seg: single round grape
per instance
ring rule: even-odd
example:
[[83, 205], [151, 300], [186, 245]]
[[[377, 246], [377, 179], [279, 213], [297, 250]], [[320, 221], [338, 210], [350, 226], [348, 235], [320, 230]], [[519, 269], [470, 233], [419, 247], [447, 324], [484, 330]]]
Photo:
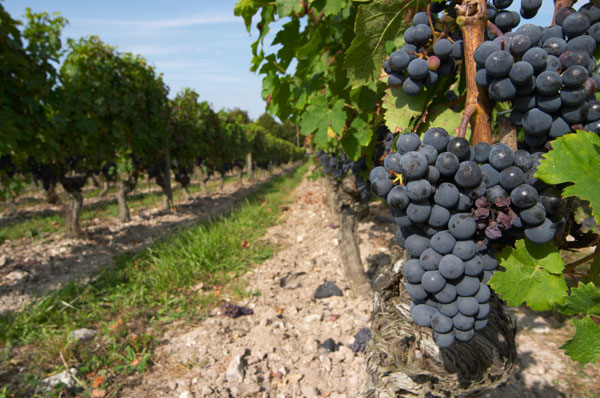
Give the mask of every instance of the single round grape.
[[540, 95], [536, 96], [536, 103], [539, 109], [547, 114], [553, 113], [559, 110], [562, 105], [561, 96], [557, 94], [549, 96], [544, 96]]
[[481, 182], [483, 178], [483, 174], [479, 166], [475, 162], [471, 161], [465, 161], [460, 163], [457, 171], [455, 175], [455, 180], [457, 184], [461, 187], [465, 188], [469, 188], [478, 186]]
[[459, 197], [459, 190], [454, 184], [445, 182], [439, 185], [436, 190], [434, 196], [434, 202], [439, 205], [447, 209], [454, 207], [458, 203]]
[[585, 121], [587, 114], [587, 108], [584, 104], [577, 106], [565, 106], [561, 108], [560, 113], [561, 111], [560, 117], [566, 122], [572, 125], [582, 123]]
[[384, 167], [380, 166], [377, 166], [370, 171], [369, 180], [372, 181], [376, 178], [379, 177], [383, 177], [388, 178], [389, 176], [388, 172], [386, 171]]
[[417, 152], [419, 152], [423, 154], [426, 158], [428, 163], [428, 165], [434, 165], [438, 155], [438, 150], [437, 152], [436, 148], [431, 145], [425, 144], [418, 146]]
[[443, 256], [430, 247], [424, 250], [420, 256], [420, 261], [421, 265], [425, 270], [429, 271], [436, 270], [438, 267], [439, 263]]
[[393, 52], [390, 56], [389, 61], [389, 65], [392, 70], [398, 72], [402, 73], [407, 67], [411, 59], [408, 53], [404, 51], [398, 50]]
[[510, 166], [502, 170], [500, 174], [500, 185], [505, 189], [509, 191], [513, 189], [524, 182], [524, 172], [519, 167], [515, 166]]
[[404, 276], [408, 282], [413, 283], [421, 283], [422, 277], [426, 271], [422, 267], [419, 260], [415, 259], [409, 259], [404, 265], [402, 269]]
[[431, 195], [432, 191], [432, 187], [430, 183], [425, 179], [415, 180], [411, 181], [406, 184], [407, 194], [410, 200], [415, 202], [422, 201], [428, 199]]
[[475, 255], [474, 257], [466, 261], [464, 261], [464, 271], [465, 275], [472, 276], [476, 276], [480, 274], [483, 270], [483, 262], [480, 256], [479, 255]]
[[425, 177], [431, 184], [437, 184], [440, 178], [440, 174], [438, 169], [435, 166], [429, 165]]
[[415, 25], [423, 24], [427, 25], [429, 24], [429, 20], [428, 16], [426, 12], [419, 12], [415, 14], [412, 20], [412, 24]]
[[515, 33], [528, 36], [530, 38], [532, 45], [537, 46], [539, 45], [541, 40], [543, 31], [541, 27], [533, 24], [524, 24], [517, 29]]
[[427, 237], [431, 239], [432, 236], [441, 231], [440, 230], [440, 229], [430, 226], [429, 224], [424, 223], [422, 224], [421, 225], [421, 230]]
[[439, 270], [443, 277], [447, 279], [455, 279], [461, 277], [464, 273], [464, 263], [461, 259], [456, 256], [452, 254], [446, 254], [440, 261]]
[[451, 331], [453, 326], [453, 318], [448, 317], [444, 315], [438, 311], [434, 313], [431, 319], [431, 326], [434, 331], [438, 333], [447, 333]]
[[502, 77], [500, 78], [494, 78], [491, 82], [488, 88], [488, 92], [490, 96], [494, 101], [501, 102], [509, 100], [515, 97], [517, 93], [516, 88], [509, 77]]
[[440, 303], [444, 304], [445, 303], [449, 303], [455, 300], [457, 295], [455, 286], [449, 283], [447, 283], [443, 289], [439, 292], [434, 295], [435, 299]]
[[511, 203], [519, 208], [523, 209], [528, 208], [532, 206], [538, 202], [539, 196], [537, 190], [533, 186], [526, 184], [522, 184], [512, 190], [510, 195]]
[[402, 85], [403, 90], [406, 95], [413, 96], [418, 94], [422, 92], [423, 90], [423, 82], [419, 80], [416, 80], [410, 77], [409, 77], [404, 80], [404, 81]]
[[554, 72], [559, 73], [562, 71], [562, 63], [558, 57], [552, 55], [548, 55], [547, 57], [546, 66], [545, 70]]
[[532, 166], [531, 156], [530, 156], [529, 152], [528, 152], [524, 150], [518, 150], [515, 152], [515, 156], [514, 165], [518, 167], [525, 172], [531, 168]]
[[455, 287], [457, 295], [465, 297], [474, 296], [478, 292], [480, 283], [479, 278], [465, 275], [459, 279], [457, 283], [455, 283]]
[[408, 152], [415, 151], [417, 150], [421, 143], [418, 135], [414, 133], [410, 132], [409, 133], [405, 133], [398, 136], [396, 143], [396, 148], [399, 154], [402, 155]]
[[472, 329], [474, 325], [475, 319], [473, 316], [467, 316], [461, 313], [459, 308], [459, 313], [452, 317], [452, 321], [453, 325], [456, 329], [463, 330], [467, 330]]
[[410, 201], [408, 195], [406, 186], [394, 186], [389, 192], [387, 196], [387, 201], [390, 206], [395, 209], [399, 209], [404, 210], [409, 205]]
[[523, 84], [530, 80], [534, 73], [534, 70], [532, 65], [524, 61], [519, 61], [512, 65], [509, 75], [512, 82], [517, 85], [519, 84]]
[[463, 40], [457, 40], [453, 43], [452, 48], [451, 56], [455, 59], [463, 59], [464, 57], [464, 51]]
[[512, 149], [505, 144], [497, 143], [492, 145], [490, 152], [489, 159], [489, 163], [493, 166], [498, 170], [501, 170], [513, 164], [514, 160], [514, 153]]
[[456, 241], [453, 249], [452, 250], [452, 254], [464, 261], [466, 261], [474, 258], [477, 252], [477, 244], [472, 240], [464, 240], [462, 241]]
[[500, 173], [491, 165], [487, 163], [479, 166], [483, 176], [483, 180], [487, 188], [498, 184], [500, 180]]
[[511, 54], [507, 51], [500, 50], [494, 52], [486, 59], [485, 63], [485, 67], [489, 74], [494, 77], [502, 77], [508, 75], [513, 65], [514, 60]]
[[427, 221], [430, 215], [431, 211], [431, 204], [427, 201], [421, 201], [419, 202], [412, 202], [408, 205], [406, 209], [406, 213], [410, 220], [415, 223], [423, 223]]
[[551, 187], [540, 192], [540, 201], [548, 214], [555, 214], [560, 212], [563, 210], [564, 204], [560, 191], [555, 188]]
[[431, 238], [431, 242], [430, 244], [433, 249], [437, 252], [441, 254], [446, 254], [451, 253], [456, 242], [456, 240], [448, 231], [444, 230], [437, 233]]
[[527, 209], [523, 210], [519, 213], [519, 216], [524, 223], [529, 227], [534, 227], [539, 225], [543, 223], [546, 217], [546, 211], [544, 206], [539, 202], [533, 206]]
[[483, 267], [484, 271], [494, 271], [497, 269], [498, 263], [496, 259], [493, 255], [487, 253], [481, 256], [481, 258], [483, 263]]
[[461, 296], [457, 298], [458, 309], [461, 314], [468, 316], [474, 316], [478, 313], [479, 309], [479, 304], [475, 297], [463, 297]]
[[428, 165], [426, 157], [421, 153], [415, 151], [411, 151], [406, 153], [401, 156], [399, 164], [400, 164], [401, 172], [403, 176], [410, 180], [418, 179], [424, 176], [424, 175], [428, 170]]
[[475, 161], [480, 162], [487, 162], [490, 150], [491, 150], [491, 145], [485, 142], [480, 142], [474, 146], [475, 157]]
[[423, 251], [430, 247], [430, 240], [426, 237], [416, 234], [412, 234], [406, 238], [405, 244], [405, 248], [410, 256], [413, 258], [419, 258]]
[[536, 136], [546, 134], [549, 130], [552, 124], [552, 116], [536, 108], [534, 108], [524, 114], [523, 121], [523, 127], [525, 131], [529, 134]]
[[432, 33], [431, 28], [427, 25], [423, 24], [419, 24], [414, 27], [415, 28], [414, 35], [414, 43], [421, 46], [427, 43], [427, 41], [431, 39], [432, 37]]
[[461, 137], [454, 137], [449, 140], [447, 147], [447, 151], [453, 153], [462, 161], [468, 159], [470, 150], [470, 145], [466, 139]]
[[480, 285], [479, 289], [477, 293], [474, 297], [478, 303], [483, 304], [483, 303], [487, 303], [489, 300], [491, 295], [491, 291], [489, 287], [486, 283], [480, 283]]
[[419, 80], [423, 79], [426, 75], [429, 68], [427, 61], [421, 58], [412, 59], [408, 65], [407, 70], [409, 77], [415, 80]]
[[521, 35], [517, 34], [517, 35], [513, 36], [510, 45], [510, 51], [512, 55], [518, 56], [522, 56], [525, 52], [531, 48], [531, 41], [529, 37], [525, 35]]
[[484, 87], [488, 87], [491, 83], [493, 79], [493, 77], [489, 74], [485, 68], [481, 68], [483, 69], [479, 69], [476, 73], [475, 80], [477, 85]]
[[435, 342], [439, 347], [444, 348], [451, 346], [455, 339], [455, 338], [452, 332], [446, 333], [441, 334], [434, 331], [433, 336]]
[[428, 297], [428, 294], [421, 285], [420, 283], [418, 284], [406, 283], [405, 286], [406, 286], [406, 290], [410, 297], [414, 299], [424, 299]]
[[401, 159], [401, 155], [397, 152], [390, 152], [384, 159], [384, 166], [386, 170], [391, 170], [397, 173], [401, 173], [402, 171], [400, 163]]
[[388, 77], [388, 86], [391, 87], [398, 87], [402, 85], [404, 81], [404, 77], [403, 76], [396, 73], [391, 73]]
[[548, 55], [559, 56], [567, 49], [567, 43], [564, 39], [555, 37], [551, 37], [545, 41], [542, 47]]
[[538, 98], [534, 95], [524, 95], [526, 96], [521, 96], [517, 97], [512, 101], [514, 108], [524, 113], [536, 107], [536, 98]]
[[515, 86], [516, 90], [516, 96], [520, 96], [531, 95], [535, 93], [535, 76], [532, 76], [529, 80], [522, 84], [518, 85]]
[[565, 120], [560, 117], [555, 117], [554, 119], [551, 127], [548, 134], [551, 138], [557, 138], [569, 133], [571, 129], [569, 125]]
[[544, 42], [550, 38], [551, 37], [562, 38], [560, 39], [564, 38], [563, 32], [562, 31], [562, 27], [559, 25], [553, 25], [555, 26], [550, 26], [543, 29], [541, 42]]
[[553, 95], [558, 93], [562, 86], [562, 79], [559, 73], [548, 71], [544, 71], [538, 75], [536, 79], [536, 88], [538, 92], [543, 95]]
[[593, 122], [599, 120], [600, 120], [600, 101], [590, 101], [586, 103], [587, 109], [586, 121], [589, 122]]
[[448, 224], [448, 228], [451, 234], [457, 239], [464, 240], [472, 238], [476, 230], [476, 223], [474, 219], [470, 214], [466, 213], [457, 213], [451, 217]]
[[454, 154], [450, 152], [444, 152], [439, 154], [435, 164], [435, 166], [440, 172], [441, 176], [451, 176], [455, 174], [458, 169], [459, 165], [459, 161], [458, 157]]
[[561, 90], [560, 96], [562, 104], [572, 107], [582, 105], [585, 101], [588, 96], [588, 92], [584, 87], [576, 88], [566, 88], [566, 87]]
[[446, 208], [437, 204], [435, 204], [432, 208], [428, 221], [427, 221], [430, 226], [437, 228], [446, 228], [450, 217], [450, 211]]
[[575, 12], [575, 9], [571, 7], [562, 7], [556, 11], [555, 21], [556, 23], [557, 24], [562, 26], [563, 23], [566, 18], [566, 17]]
[[485, 319], [488, 317], [490, 310], [490, 305], [487, 303], [482, 303], [484, 304], [479, 304], [479, 310], [476, 316], [476, 319]]
[[546, 218], [543, 223], [535, 227], [525, 228], [524, 232], [526, 237], [530, 240], [535, 243], [542, 244], [551, 241], [556, 233], [556, 227], [550, 219]]
[[431, 321], [432, 315], [436, 313], [436, 309], [428, 305], [424, 304], [419, 304], [411, 308], [411, 314], [415, 322], [420, 326], [424, 327], [428, 327], [431, 325]]
[[570, 38], [582, 35], [590, 28], [591, 22], [589, 18], [586, 14], [579, 12], [574, 12], [567, 16], [562, 23], [562, 28], [565, 35]]
[[443, 289], [446, 284], [446, 280], [445, 279], [438, 270], [433, 270], [431, 271], [426, 271], [423, 275], [421, 281], [422, 286], [427, 292], [432, 293], [436, 293]]
[[382, 177], [378, 176], [373, 180], [371, 180], [371, 189], [374, 194], [381, 197], [386, 197], [389, 192], [392, 188], [394, 186], [392, 181], [386, 177]]
[[453, 332], [454, 335], [456, 340], [463, 342], [467, 342], [471, 341], [473, 337], [475, 332], [474, 329], [465, 330], [461, 330], [454, 327]]
[[575, 37], [569, 40], [567, 44], [566, 49], [573, 52], [584, 52], [589, 54], [593, 54], [596, 48], [596, 42], [594, 38], [588, 35], [583, 35], [581, 36]]
[[449, 136], [448, 132], [444, 129], [439, 127], [435, 127], [430, 129], [426, 131], [423, 137], [423, 144], [431, 145], [437, 149], [438, 153], [445, 151], [447, 145], [449, 141]]
[[459, 211], [464, 212], [470, 210], [473, 203], [472, 199], [466, 195], [462, 193], [459, 193], [459, 198], [458, 202], [456, 206], [456, 210]]
[[543, 49], [539, 47], [534, 47], [530, 49], [523, 55], [522, 60], [523, 61], [531, 64], [535, 72], [540, 72], [544, 70], [546, 66], [547, 57], [547, 53]]
[[434, 54], [438, 56], [440, 59], [444, 59], [448, 57], [449, 57], [452, 52], [453, 48], [452, 42], [451, 42], [447, 39], [443, 38], [436, 41], [433, 47]]
[[509, 7], [512, 4], [513, 0], [493, 0], [493, 5], [494, 5], [496, 9], [505, 9]]

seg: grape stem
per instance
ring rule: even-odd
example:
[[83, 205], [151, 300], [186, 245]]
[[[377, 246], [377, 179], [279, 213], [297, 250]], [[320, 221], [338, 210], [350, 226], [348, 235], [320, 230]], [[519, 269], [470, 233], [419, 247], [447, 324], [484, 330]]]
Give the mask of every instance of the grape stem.
[[464, 113], [457, 133], [458, 137], [465, 137], [467, 125], [470, 123], [472, 131], [472, 144], [475, 145], [480, 142], [493, 143], [491, 131], [491, 111], [486, 91], [475, 83], [476, 65], [474, 58], [474, 52], [485, 39], [485, 32], [487, 25], [487, 11], [486, 0], [463, 0], [461, 4], [456, 6], [457, 14], [457, 21], [463, 37], [465, 71], [467, 92]]
[[600, 245], [598, 245], [593, 253], [580, 259], [573, 262], [565, 266], [565, 273], [570, 274], [574, 273], [575, 269], [580, 265], [585, 263], [595, 258], [600, 256]]
[[487, 23], [487, 28], [497, 37], [499, 37], [503, 35], [503, 33], [495, 24], [488, 20]]

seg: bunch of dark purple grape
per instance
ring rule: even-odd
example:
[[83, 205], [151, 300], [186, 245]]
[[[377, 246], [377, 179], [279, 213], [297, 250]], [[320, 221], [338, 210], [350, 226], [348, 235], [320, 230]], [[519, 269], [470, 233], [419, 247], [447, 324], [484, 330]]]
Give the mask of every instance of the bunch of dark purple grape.
[[600, 87], [600, 77], [596, 72], [596, 59], [592, 56], [600, 39], [600, 6], [590, 3], [577, 12], [573, 10], [567, 15], [564, 11], [557, 16], [557, 25], [546, 28], [526, 24], [491, 41], [484, 41], [473, 54], [478, 67], [476, 78], [477, 84], [487, 88], [490, 98], [498, 102], [512, 100], [511, 122], [517, 126], [524, 128], [525, 141], [533, 151], [543, 150], [545, 142], [571, 132], [573, 128], [584, 128], [600, 134], [600, 102], [596, 101], [594, 94]]
[[359, 193], [361, 202], [367, 201], [371, 199], [371, 191], [369, 181], [362, 175], [362, 171], [367, 169], [366, 160], [361, 157], [355, 162], [348, 158], [348, 157], [343, 151], [339, 158], [328, 154], [323, 151], [319, 151], [316, 155], [320, 162], [325, 173], [331, 175], [338, 180], [342, 178], [350, 171], [352, 172], [354, 178], [354, 182]]
[[[463, 58], [463, 49], [462, 40], [458, 39], [454, 40], [450, 37], [444, 37], [438, 32], [433, 32], [427, 12], [419, 12], [413, 17], [412, 24], [404, 33], [404, 39], [407, 44], [398, 50], [394, 51], [384, 63], [384, 71], [389, 75], [387, 84], [391, 87], [397, 87], [401, 86], [405, 94], [412, 96], [421, 93], [424, 87], [429, 87], [435, 84], [438, 80], [439, 75], [453, 75], [458, 67], [456, 61]], [[436, 15], [432, 13], [432, 24]], [[460, 37], [460, 32], [456, 29], [457, 33]]]
[[499, 241], [501, 246], [523, 235], [538, 243], [547, 242], [554, 237], [558, 224], [548, 217], [560, 216], [560, 197], [552, 196], [550, 192], [538, 193], [538, 189], [546, 188], [533, 177], [539, 155], [533, 156], [524, 151], [514, 152], [504, 144], [479, 144], [473, 148], [464, 138], [450, 137], [444, 128], [432, 128], [425, 133], [422, 141], [415, 133], [406, 133], [399, 136], [396, 142], [397, 151], [386, 155], [384, 166], [375, 167], [370, 175], [372, 189], [375, 194], [387, 199], [398, 227], [396, 236], [398, 243], [406, 250], [410, 257], [403, 267], [407, 293], [412, 297], [411, 314], [418, 325], [432, 328], [434, 339], [440, 347], [448, 347], [456, 340], [467, 342], [471, 340], [475, 332], [485, 327], [490, 307], [488, 302], [491, 293], [487, 283], [497, 265], [491, 244]]
[[488, 20], [495, 24], [502, 32], [507, 32], [519, 25], [521, 18], [530, 19], [536, 16], [542, 4], [542, 0], [522, 0], [519, 14], [518, 12], [506, 10], [513, 2], [513, 0], [494, 0], [493, 4], [487, 3], [487, 16]]

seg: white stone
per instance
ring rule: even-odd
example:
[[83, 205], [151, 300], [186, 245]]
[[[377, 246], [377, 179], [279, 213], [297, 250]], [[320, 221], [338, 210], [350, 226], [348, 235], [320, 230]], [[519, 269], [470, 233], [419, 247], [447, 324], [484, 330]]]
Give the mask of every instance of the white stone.
[[233, 358], [229, 364], [228, 368], [227, 368], [225, 376], [228, 381], [242, 381], [244, 377], [245, 373], [245, 366], [242, 355], [238, 355]]
[[65, 385], [69, 390], [75, 386], [76, 381], [74, 377], [77, 373], [77, 370], [73, 368], [62, 372], [48, 377], [42, 380], [41, 384], [43, 389], [49, 391], [53, 389], [57, 384], [61, 383]]
[[185, 391], [181, 393], [180, 393], [178, 397], [179, 398], [193, 398], [193, 394], [189, 391]]
[[69, 337], [73, 340], [77, 342], [85, 342], [91, 340], [95, 337], [96, 333], [95, 331], [90, 329], [82, 328], [83, 329], [79, 329], [72, 331], [69, 335]]
[[30, 275], [28, 272], [19, 270], [14, 270], [5, 276], [6, 279], [11, 282], [18, 282], [25, 279], [28, 279]]
[[307, 323], [317, 322], [322, 320], [322, 314], [312, 314], [310, 315], [306, 315], [308, 316], [304, 317], [304, 322]]

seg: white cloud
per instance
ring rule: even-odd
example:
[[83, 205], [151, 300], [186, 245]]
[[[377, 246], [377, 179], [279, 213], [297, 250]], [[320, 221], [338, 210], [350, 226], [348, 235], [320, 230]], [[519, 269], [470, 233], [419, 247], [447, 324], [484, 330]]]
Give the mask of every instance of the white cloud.
[[98, 19], [78, 20], [78, 22], [88, 25], [105, 25], [127, 27], [135, 31], [144, 30], [150, 30], [165, 29], [187, 27], [210, 24], [229, 23], [235, 22], [239, 23], [242, 21], [241, 18], [230, 15], [200, 15], [194, 16], [153, 20], [124, 20], [102, 19]]

